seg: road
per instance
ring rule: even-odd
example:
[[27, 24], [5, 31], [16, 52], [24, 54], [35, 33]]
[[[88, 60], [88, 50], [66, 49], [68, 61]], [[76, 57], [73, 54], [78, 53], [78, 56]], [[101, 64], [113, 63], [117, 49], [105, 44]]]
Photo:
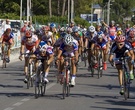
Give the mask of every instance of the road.
[[135, 110], [135, 80], [132, 81], [131, 88], [130, 97], [131, 98], [126, 101], [125, 102], [124, 97], [119, 94], [119, 90], [117, 75], [116, 69], [115, 69], [108, 64], [108, 69], [103, 73], [103, 77], [99, 79], [98, 79], [96, 75], [92, 78], [89, 72], [88, 72], [86, 67], [83, 66], [83, 62], [82, 62], [78, 65], [80, 65], [76, 80], [76, 86], [73, 88], [71, 88], [71, 95], [65, 99], [63, 101], [62, 96], [62, 86], [58, 83], [56, 82], [56, 78], [55, 76], [56, 72], [56, 68], [51, 68], [51, 71], [48, 77], [49, 81], [50, 81], [47, 85], [47, 89], [46, 94], [44, 97], [40, 97], [37, 99], [34, 98], [34, 88], [26, 89], [26, 84], [23, 83], [24, 76], [23, 75], [23, 64], [25, 63], [17, 60], [15, 61], [10, 63], [6, 69], [0, 69], [0, 110]]

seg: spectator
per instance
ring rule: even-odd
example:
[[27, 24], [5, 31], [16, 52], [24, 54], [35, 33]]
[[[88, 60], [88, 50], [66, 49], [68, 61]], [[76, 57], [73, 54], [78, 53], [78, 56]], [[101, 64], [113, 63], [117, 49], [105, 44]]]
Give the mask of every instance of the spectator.
[[6, 19], [6, 23], [4, 25], [4, 31], [8, 28], [12, 29], [11, 28], [11, 27], [9, 19]]

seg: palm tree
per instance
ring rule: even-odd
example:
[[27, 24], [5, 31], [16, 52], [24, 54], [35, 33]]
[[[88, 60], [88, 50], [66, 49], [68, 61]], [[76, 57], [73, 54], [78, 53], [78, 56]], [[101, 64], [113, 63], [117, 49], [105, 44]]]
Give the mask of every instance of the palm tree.
[[63, 0], [63, 5], [62, 12], [62, 16], [66, 15], [65, 14], [65, 8], [66, 0]]
[[52, 11], [51, 0], [49, 0], [49, 11], [50, 19], [52, 16]]

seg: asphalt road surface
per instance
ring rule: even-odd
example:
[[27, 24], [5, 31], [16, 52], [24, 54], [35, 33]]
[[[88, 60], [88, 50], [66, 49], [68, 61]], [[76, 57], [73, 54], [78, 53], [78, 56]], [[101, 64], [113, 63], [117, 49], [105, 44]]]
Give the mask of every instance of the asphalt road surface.
[[135, 80], [132, 81], [130, 95], [130, 99], [129, 99], [125, 101], [123, 95], [122, 97], [119, 93], [119, 89], [118, 80], [116, 69], [115, 69], [108, 64], [108, 68], [105, 72], [104, 70], [103, 76], [99, 79], [98, 79], [96, 74], [92, 78], [90, 72], [88, 72], [87, 67], [83, 67], [84, 63], [82, 61], [79, 65], [79, 70], [76, 79], [76, 86], [73, 88], [71, 88], [71, 93], [69, 97], [66, 97], [63, 101], [62, 96], [62, 87], [58, 82], [57, 84], [56, 75], [57, 71], [55, 68], [51, 68], [48, 78], [50, 82], [47, 84], [47, 88], [46, 95], [37, 99], [35, 99], [34, 94], [34, 87], [29, 88], [31, 89], [26, 89], [26, 85], [23, 81], [24, 77], [23, 72], [23, 64], [25, 63], [17, 60], [13, 62], [11, 62], [8, 64], [6, 69], [4, 69], [0, 68], [0, 110], [135, 110]]

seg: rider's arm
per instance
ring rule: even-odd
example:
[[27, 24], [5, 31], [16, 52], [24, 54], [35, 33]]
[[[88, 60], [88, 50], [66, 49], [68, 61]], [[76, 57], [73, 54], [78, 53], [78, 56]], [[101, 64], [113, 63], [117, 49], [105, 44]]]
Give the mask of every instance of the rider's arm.
[[134, 62], [135, 59], [133, 50], [131, 50], [126, 54], [129, 54], [127, 55], [131, 57], [131, 61], [132, 59]]
[[51, 35], [52, 43], [52, 47], [55, 43], [55, 42], [53, 34]]
[[85, 48], [87, 48], [88, 44], [88, 38], [85, 38], [85, 46], [84, 44]]
[[92, 54], [94, 54], [94, 49], [95, 43], [92, 42], [90, 49], [91, 49]]
[[24, 44], [21, 44], [20, 53], [20, 54], [24, 53], [24, 48], [25, 48]]
[[104, 21], [102, 22], [104, 26], [109, 27], [108, 24], [107, 25]]
[[113, 56], [115, 55], [111, 54], [110, 54], [108, 58], [108, 60], [111, 64], [113, 61]]

